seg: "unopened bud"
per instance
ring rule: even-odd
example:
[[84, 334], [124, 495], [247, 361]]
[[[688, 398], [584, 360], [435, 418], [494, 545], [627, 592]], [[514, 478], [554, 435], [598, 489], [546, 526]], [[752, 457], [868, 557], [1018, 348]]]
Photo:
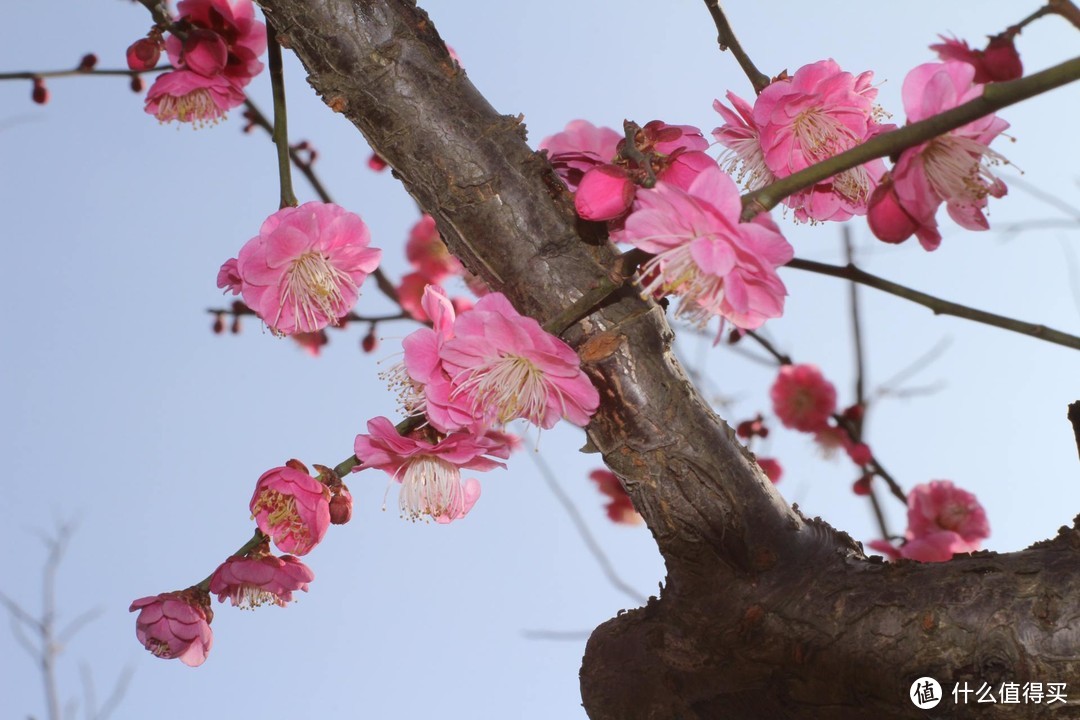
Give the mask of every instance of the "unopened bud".
[[339, 525], [348, 523], [352, 516], [352, 506], [353, 504], [351, 494], [343, 484], [332, 490], [332, 496], [329, 503], [330, 515], [330, 523]]
[[83, 72], [88, 72], [94, 69], [98, 61], [98, 59], [96, 55], [92, 53], [88, 53], [82, 57], [76, 70]]
[[133, 92], [137, 93], [141, 93], [144, 88], [144, 82], [140, 75], [132, 75], [130, 82], [130, 87]]
[[376, 153], [373, 153], [369, 158], [367, 162], [368, 167], [372, 170], [378, 172], [385, 170], [388, 164], [383, 158]]
[[869, 495], [871, 491], [871, 485], [872, 475], [867, 474], [859, 478], [853, 485], [853, 491], [856, 495], [865, 496]]
[[214, 334], [221, 334], [224, 332], [225, 326], [224, 316], [223, 313], [218, 313], [215, 315], [215, 319], [212, 326], [212, 330]]
[[378, 347], [378, 340], [374, 332], [374, 328], [363, 337], [361, 344], [362, 350], [366, 353], [371, 353]]
[[1015, 47], [1013, 35], [1005, 33], [991, 38], [987, 48], [983, 53], [981, 66], [987, 77], [987, 81], [994, 82], [1008, 81], [1020, 78], [1023, 74], [1022, 62]]
[[152, 69], [156, 66], [160, 58], [161, 52], [160, 44], [154, 40], [147, 37], [136, 41], [127, 49], [126, 56], [128, 67], [135, 71], [144, 71]]
[[231, 324], [230, 328], [230, 332], [235, 335], [240, 333], [242, 328], [241, 319], [239, 315], [235, 315]]
[[33, 82], [32, 97], [33, 102], [44, 105], [50, 100], [50, 94], [42, 78], [34, 78]]

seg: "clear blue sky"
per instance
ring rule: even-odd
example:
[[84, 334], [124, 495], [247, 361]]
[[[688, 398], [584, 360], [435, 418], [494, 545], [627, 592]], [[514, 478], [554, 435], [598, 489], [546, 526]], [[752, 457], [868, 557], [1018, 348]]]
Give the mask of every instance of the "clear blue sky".
[[[484, 495], [468, 519], [445, 528], [411, 524], [380, 508], [387, 482], [379, 472], [354, 477], [355, 519], [306, 558], [317, 575], [310, 592], [289, 608], [243, 613], [218, 605], [215, 648], [197, 670], [153, 658], [135, 642], [131, 599], [196, 583], [251, 534], [246, 505], [258, 474], [290, 457], [331, 465], [345, 458], [368, 417], [394, 412], [394, 397], [374, 376], [411, 327], [385, 327], [380, 351], [364, 356], [357, 348], [361, 331], [338, 335], [317, 361], [248, 321], [241, 336], [214, 337], [204, 308], [224, 302], [214, 285], [217, 267], [255, 233], [277, 202], [274, 153], [264, 134], [240, 135], [240, 115], [200, 132], [157, 125], [119, 78], [53, 80], [50, 105], [31, 105], [29, 83], [0, 83], [0, 186], [4, 209], [2, 306], [9, 308], [0, 354], [0, 454], [7, 468], [0, 497], [12, 552], [0, 590], [34, 609], [43, 551], [34, 534], [76, 517], [81, 526], [60, 577], [60, 610], [68, 618], [96, 606], [104, 613], [66, 648], [59, 674], [66, 698], [79, 698], [79, 663], [92, 667], [100, 697], [124, 665], [136, 671], [118, 718], [248, 715], [269, 718], [581, 718], [576, 677], [585, 640], [542, 641], [524, 637], [526, 630], [586, 631], [632, 602], [607, 583], [525, 452], [508, 469], [481, 476]], [[946, 477], [980, 496], [992, 524], [991, 550], [1012, 550], [1051, 535], [1080, 509], [1076, 454], [1064, 409], [1080, 396], [1077, 356], [1072, 351], [955, 320], [864, 290], [870, 382], [879, 384], [947, 337], [949, 350], [911, 384], [942, 384], [934, 396], [884, 400], [872, 411], [868, 437], [880, 458], [905, 486]], [[523, 113], [533, 143], [577, 117], [617, 127], [623, 118], [696, 124], [708, 132], [719, 122], [710, 105], [728, 89], [752, 96], [733, 59], [715, 49], [715, 31], [701, 0], [491, 3], [423, 2], [480, 89], [503, 114]], [[830, 56], [851, 72], [874, 69], [883, 106], [902, 122], [899, 88], [907, 69], [934, 58], [925, 47], [946, 31], [976, 42], [1037, 7], [1009, 2], [816, 3], [811, 13], [774, 1], [732, 7], [732, 21], [758, 65], [770, 75]], [[965, 234], [942, 216], [945, 239], [939, 252], [874, 244], [862, 222], [853, 225], [864, 267], [920, 290], [1078, 333], [1076, 230]], [[337, 201], [365, 217], [395, 276], [405, 268], [401, 246], [417, 211], [393, 178], [368, 172], [364, 139], [309, 92], [298, 64], [287, 58], [292, 137], [311, 140], [321, 153], [317, 168]], [[125, 47], [149, 28], [148, 14], [132, 2], [13, 2], [0, 29], [0, 70], [63, 68], [93, 50], [104, 67], [122, 67]], [[1080, 205], [1074, 124], [1080, 89], [1069, 87], [1001, 113], [1014, 125], [998, 148], [1016, 164], [1003, 170]], [[768, 330], [797, 360], [818, 363], [839, 387], [842, 402], [852, 400], [845, 286], [835, 280], [784, 270], [790, 293], [787, 316]], [[584, 436], [569, 426], [544, 433], [540, 446], [625, 580], [645, 594], [655, 593], [664, 569], [647, 530], [612, 526], [586, 476], [596, 459], [574, 453]], [[804, 437], [776, 431], [769, 451], [785, 464], [784, 495], [864, 541], [876, 536], [865, 501], [852, 495], [849, 464], [821, 460]], [[724, 416], [737, 420], [764, 408], [771, 371], [688, 337], [680, 350], [709, 379], [709, 392], [732, 403]], [[5, 627], [0, 630], [0, 718], [43, 714], [38, 674]], [[1024, 33], [1019, 48], [1031, 71], [1062, 61], [1077, 37], [1062, 20], [1048, 17]], [[800, 257], [839, 260], [837, 226], [797, 227], [788, 219], [781, 224]], [[991, 208], [992, 225], [1063, 216], [1015, 187]], [[359, 308], [378, 313], [386, 306], [370, 288]], [[250, 88], [268, 107], [269, 85], [264, 74]], [[889, 510], [894, 528], [903, 529], [903, 508]], [[315, 197], [299, 178], [301, 201]]]

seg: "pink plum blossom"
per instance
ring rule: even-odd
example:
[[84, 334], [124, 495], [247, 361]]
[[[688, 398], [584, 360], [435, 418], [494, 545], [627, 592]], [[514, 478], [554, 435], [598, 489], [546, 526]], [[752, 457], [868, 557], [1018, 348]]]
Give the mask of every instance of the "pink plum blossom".
[[782, 467], [778, 460], [774, 458], [762, 457], [757, 457], [756, 460], [763, 473], [767, 476], [772, 483], [776, 484], [781, 480], [783, 473]]
[[942, 562], [951, 559], [954, 554], [973, 552], [980, 549], [982, 541], [989, 537], [990, 531], [985, 511], [973, 494], [958, 488], [949, 480], [934, 480], [929, 483], [918, 485], [908, 494], [908, 523], [904, 544], [897, 548], [890, 543], [881, 540], [870, 542], [870, 546], [894, 559], [905, 558], [926, 562]]
[[677, 312], [702, 325], [716, 314], [743, 329], [759, 328], [767, 319], [781, 316], [786, 290], [775, 269], [792, 259], [793, 250], [766, 214], [761, 214], [751, 223], [740, 223], [741, 204], [737, 186], [715, 163], [700, 173], [686, 190], [662, 181], [655, 188], [639, 191], [634, 210], [627, 218], [623, 229], [612, 234], [613, 239], [630, 243], [656, 256], [644, 265], [641, 273], [646, 294], [678, 294], [683, 298]]
[[430, 215], [424, 214], [420, 220], [411, 228], [405, 249], [407, 259], [428, 282], [438, 284], [448, 277], [462, 274], [463, 269], [459, 261], [450, 253], [438, 231], [435, 221]]
[[[166, 41], [166, 49], [174, 66], [187, 68], [209, 75], [220, 75], [229, 79], [240, 89], [264, 68], [258, 58], [267, 48], [266, 26], [256, 19], [254, 5], [250, 0], [181, 0], [177, 5], [178, 17], [196, 28], [185, 40], [171, 35]], [[225, 52], [221, 59], [221, 49], [215, 47], [219, 42], [223, 44]], [[218, 37], [213, 39], [207, 32]]]
[[953, 554], [972, 552], [980, 549], [982, 540], [989, 537], [990, 531], [985, 511], [974, 495], [955, 486], [950, 480], [936, 480], [915, 487], [909, 494], [908, 509], [908, 526], [905, 536], [907, 541], [900, 549], [901, 556], [926, 562], [949, 560]]
[[224, 602], [227, 597], [234, 606], [251, 609], [270, 603], [283, 607], [292, 600], [292, 593], [296, 591], [307, 591], [314, 574], [305, 564], [292, 555], [274, 556], [264, 547], [247, 557], [232, 556], [216, 569], [210, 580], [209, 592], [217, 595], [219, 602]]
[[212, 646], [213, 636], [210, 626], [213, 616], [207, 591], [191, 588], [184, 591], [175, 591], [138, 599], [131, 604], [129, 611], [139, 611], [136, 621], [136, 631], [139, 642], [157, 657], [165, 659], [178, 659], [186, 665], [196, 667], [204, 662]]
[[434, 443], [408, 436], [403, 437], [386, 417], [377, 417], [367, 422], [368, 434], [358, 434], [353, 448], [363, 467], [357, 469], [379, 468], [403, 485], [399, 494], [399, 505], [402, 516], [414, 521], [426, 516], [444, 524], [463, 517], [470, 511], [480, 495], [480, 483], [473, 478], [462, 482], [461, 469], [485, 471], [506, 465], [491, 458], [508, 458], [511, 449], [502, 436], [475, 435], [468, 432], [453, 433]]
[[539, 149], [547, 151], [549, 160], [562, 180], [572, 192], [576, 192], [579, 184], [585, 172], [594, 167], [612, 162], [617, 152], [617, 146], [623, 135], [608, 127], [598, 127], [585, 120], [570, 121], [562, 132], [544, 138], [539, 145]]
[[223, 76], [205, 77], [189, 70], [179, 70], [159, 75], [147, 93], [145, 108], [146, 112], [155, 116], [162, 122], [181, 121], [199, 125], [215, 123], [223, 117], [227, 111], [243, 103], [245, 94]]
[[[713, 136], [730, 151], [724, 167], [736, 173], [749, 189], [757, 189], [777, 178], [783, 178], [852, 148], [885, 129], [876, 120], [882, 113], [873, 103], [878, 91], [871, 85], [872, 73], [868, 72], [855, 76], [841, 70], [833, 60], [823, 60], [800, 68], [793, 76], [779, 78], [761, 92], [751, 109], [748, 103], [729, 93], [727, 97], [736, 109], [734, 113], [718, 101], [713, 106], [724, 117], [725, 125], [715, 130]], [[823, 182], [787, 197], [783, 202], [794, 210], [798, 221], [841, 221], [866, 212], [867, 202], [884, 170], [884, 163], [878, 159], [838, 174]]]
[[770, 395], [775, 413], [785, 427], [805, 432], [819, 432], [827, 427], [832, 414], [836, 411], [836, 390], [815, 365], [809, 364], [784, 365], [780, 370], [777, 378], [770, 390]]
[[330, 523], [329, 497], [330, 493], [327, 487], [309, 474], [299, 461], [290, 461], [286, 466], [273, 468], [260, 476], [250, 503], [250, 511], [260, 531], [271, 537], [276, 547], [283, 552], [304, 556], [323, 539]]
[[611, 220], [624, 214], [628, 211], [635, 197], [636, 186], [624, 169], [615, 165], [601, 165], [586, 172], [582, 178], [575, 195], [575, 207], [580, 217], [595, 221]]
[[[501, 293], [490, 293], [479, 300], [473, 308], [457, 317], [453, 325], [453, 337], [446, 339], [439, 350], [437, 364], [428, 358], [428, 368], [437, 365], [449, 382], [430, 381], [427, 389], [429, 400], [432, 390], [449, 390], [447, 408], [453, 407], [453, 412], [439, 413], [443, 408], [429, 403], [428, 418], [435, 427], [443, 426], [448, 430], [471, 425], [500, 426], [520, 417], [546, 429], [562, 418], [584, 427], [598, 407], [600, 395], [582, 370], [576, 352], [560, 339], [543, 330], [535, 319], [520, 315]], [[462, 422], [461, 413], [469, 413], [473, 422]], [[410, 361], [407, 348], [406, 365]]]
[[314, 332], [337, 322], [349, 312], [357, 300], [361, 284], [380, 262], [381, 250], [369, 248], [370, 236], [366, 224], [356, 215], [334, 204], [310, 202], [298, 207], [287, 207], [271, 215], [263, 224], [258, 235], [245, 244], [239, 253], [238, 266], [244, 301], [276, 333], [286, 335], [298, 332]]
[[609, 500], [605, 507], [606, 514], [614, 523], [629, 525], [638, 525], [643, 522], [643, 518], [634, 508], [629, 496], [616, 475], [608, 470], [598, 469], [591, 472], [589, 476], [592, 481], [596, 483], [599, 490]]
[[[942, 241], [934, 216], [939, 205], [945, 201], [951, 219], [970, 230], [986, 230], [990, 226], [984, 214], [988, 197], [1000, 198], [1008, 192], [1005, 184], [991, 172], [991, 166], [1007, 161], [1000, 154], [988, 148], [988, 144], [1008, 127], [1008, 123], [992, 114], [904, 151], [891, 172], [898, 204], [916, 224], [915, 233], [925, 250], [935, 250]], [[921, 64], [908, 74], [903, 84], [902, 95], [909, 122], [917, 122], [951, 109], [982, 95], [982, 86], [973, 84], [974, 66], [961, 62]], [[902, 222], [878, 226], [890, 243], [902, 233]]]

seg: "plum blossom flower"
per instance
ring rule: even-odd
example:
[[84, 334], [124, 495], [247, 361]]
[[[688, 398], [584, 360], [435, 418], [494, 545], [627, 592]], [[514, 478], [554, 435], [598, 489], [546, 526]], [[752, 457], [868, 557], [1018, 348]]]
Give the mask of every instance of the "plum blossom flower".
[[1015, 47], [1013, 33], [1006, 32], [990, 38], [988, 45], [984, 50], [972, 49], [967, 42], [954, 37], [950, 38], [940, 35], [942, 43], [929, 46], [943, 62], [953, 61], [964, 62], [973, 66], [975, 70], [973, 82], [978, 83], [1001, 82], [1020, 78], [1023, 74], [1022, 62]]
[[570, 190], [575, 193], [575, 207], [580, 217], [595, 221], [613, 220], [622, 216], [632, 207], [638, 185], [647, 187], [659, 179], [686, 189], [700, 171], [716, 164], [705, 152], [709, 144], [698, 128], [687, 125], [670, 125], [657, 119], [636, 130], [633, 140], [637, 160], [622, 152], [627, 140], [610, 128], [597, 128], [582, 119], [569, 123], [565, 131], [544, 139], [539, 148], [547, 150], [553, 166]]
[[[748, 103], [729, 93], [727, 97], [736, 109], [734, 113], [717, 101], [714, 106], [725, 120], [725, 125], [715, 130], [713, 136], [730, 151], [724, 165], [731, 170], [738, 169], [738, 175], [750, 190], [759, 188], [777, 178], [783, 178], [852, 148], [885, 129], [877, 121], [882, 111], [873, 104], [878, 90], [871, 85], [872, 72], [865, 72], [857, 76], [842, 71], [833, 60], [823, 60], [800, 68], [793, 76], [779, 78], [761, 92], [751, 109]], [[785, 198], [784, 203], [795, 210], [795, 218], [800, 221], [841, 221], [866, 212], [867, 202], [884, 170], [884, 163], [878, 158]]]
[[819, 432], [827, 428], [830, 418], [836, 410], [836, 390], [815, 365], [809, 364], [784, 365], [780, 370], [777, 378], [770, 390], [774, 411], [785, 427], [805, 432]]
[[381, 249], [369, 248], [370, 236], [367, 226], [358, 216], [334, 204], [310, 202], [298, 207], [287, 207], [276, 212], [263, 223], [258, 235], [246, 243], [240, 251], [237, 265], [244, 301], [275, 332], [284, 335], [300, 332], [314, 332], [337, 322], [349, 312], [357, 300], [361, 284], [377, 266], [381, 257]]
[[792, 259], [793, 250], [766, 214], [760, 214], [751, 223], [740, 223], [741, 202], [735, 183], [714, 164], [697, 175], [686, 191], [661, 180], [654, 188], [639, 191], [635, 209], [626, 219], [623, 230], [611, 234], [614, 240], [627, 242], [656, 255], [641, 268], [645, 294], [676, 293], [682, 297], [677, 313], [701, 325], [717, 315], [744, 329], [758, 328], [768, 319], [782, 315], [786, 289], [775, 269]]
[[292, 600], [292, 593], [296, 591], [307, 591], [314, 574], [303, 562], [291, 555], [275, 557], [265, 545], [247, 557], [232, 556], [216, 569], [210, 580], [209, 592], [217, 595], [219, 602], [224, 602], [227, 597], [233, 605], [250, 610], [269, 603], [283, 607]]
[[203, 590], [191, 587], [187, 590], [170, 592], [134, 600], [128, 611], [139, 611], [136, 621], [136, 632], [139, 642], [156, 657], [167, 659], [177, 658], [187, 666], [196, 667], [204, 662], [212, 646], [213, 637], [210, 625], [213, 615], [208, 594]]
[[196, 125], [213, 124], [222, 118], [228, 110], [243, 103], [244, 95], [233, 83], [221, 76], [206, 77], [188, 70], [179, 70], [159, 75], [147, 93], [145, 110], [163, 122], [179, 121], [192, 123]]
[[462, 274], [463, 268], [459, 261], [449, 252], [437, 229], [435, 219], [425, 213], [420, 220], [411, 228], [405, 249], [407, 258], [421, 276], [425, 277], [429, 283], [439, 284], [448, 277]]
[[756, 460], [763, 473], [768, 477], [770, 481], [774, 484], [778, 483], [782, 479], [783, 471], [781, 464], [775, 458], [761, 457], [757, 457]]
[[173, 35], [168, 36], [165, 46], [173, 65], [179, 68], [187, 68], [208, 76], [220, 75], [230, 80], [239, 88], [246, 86], [263, 68], [263, 64], [257, 59], [267, 48], [266, 26], [256, 19], [252, 0], [181, 0], [177, 5], [178, 19], [187, 21], [195, 29], [183, 40]]
[[[896, 196], [881, 197], [882, 202], [897, 202], [911, 223], [906, 225], [903, 217], [891, 210], [894, 221], [873, 223], [870, 228], [887, 242], [898, 242], [907, 238], [903, 234], [913, 223], [915, 235], [926, 250], [935, 250], [942, 242], [935, 218], [937, 209], [943, 201], [952, 219], [967, 230], [986, 230], [990, 226], [983, 213], [989, 197], [1001, 198], [1007, 191], [1005, 184], [991, 172], [992, 166], [1006, 161], [1004, 157], [988, 148], [989, 143], [1009, 126], [1007, 122], [990, 114], [919, 145], [903, 151], [891, 173]], [[973, 84], [974, 66], [961, 62], [921, 64], [908, 74], [903, 84], [902, 95], [909, 122], [917, 122], [958, 106], [981, 95], [982, 85]]]
[[368, 434], [357, 434], [354, 445], [355, 454], [365, 468], [379, 468], [403, 485], [399, 494], [399, 507], [403, 517], [414, 521], [426, 516], [442, 524], [465, 517], [480, 496], [480, 484], [476, 479], [461, 480], [462, 468], [485, 471], [506, 465], [491, 458], [508, 458], [511, 448], [501, 435], [477, 435], [467, 432], [454, 433], [434, 443], [408, 436], [404, 438], [386, 417], [377, 417], [367, 422]]
[[621, 134], [607, 127], [598, 127], [585, 120], [572, 120], [562, 132], [544, 138], [539, 145], [539, 149], [547, 151], [549, 160], [562, 180], [572, 192], [576, 192], [583, 176], [589, 169], [612, 162], [615, 157]]
[[[546, 429], [551, 428], [561, 417], [579, 426], [585, 426], [599, 405], [599, 393], [582, 371], [577, 353], [560, 339], [543, 330], [535, 319], [520, 315], [501, 293], [490, 293], [479, 300], [473, 308], [457, 317], [453, 324], [453, 337], [445, 340], [438, 352], [438, 370], [445, 374], [446, 382], [440, 382], [433, 371], [427, 375], [435, 381], [427, 387], [449, 392], [449, 405], [470, 415], [473, 423], [463, 423], [451, 412], [433, 417], [433, 410], [442, 409], [429, 404], [428, 417], [434, 426], [451, 429], [477, 423], [483, 427], [500, 426], [520, 417]], [[407, 349], [406, 362], [408, 367], [410, 358]]]
[[[181, 0], [177, 7], [179, 20], [191, 27], [184, 39], [171, 35], [163, 42], [170, 61], [176, 69], [158, 77], [147, 94], [145, 110], [163, 122], [180, 121], [200, 125], [217, 122], [229, 110], [242, 104], [245, 97], [242, 89], [264, 68], [258, 58], [267, 48], [265, 25], [256, 20], [252, 0]], [[158, 60], [159, 46], [155, 39], [143, 38], [128, 49], [128, 65], [134, 69], [146, 69]]]
[[250, 504], [251, 513], [261, 531], [271, 537], [276, 547], [285, 552], [304, 556], [323, 539], [330, 523], [329, 489], [310, 475], [300, 461], [291, 460], [286, 466], [273, 468], [264, 473], [258, 480]]
[[870, 546], [894, 558], [901, 557], [926, 562], [942, 562], [951, 559], [954, 554], [973, 552], [980, 549], [982, 541], [989, 537], [990, 531], [985, 511], [973, 494], [956, 487], [950, 480], [934, 480], [929, 483], [918, 485], [908, 494], [908, 524], [903, 545], [897, 548], [884, 541], [871, 541]]
[[591, 472], [589, 478], [597, 484], [598, 490], [610, 500], [604, 507], [609, 519], [616, 523], [628, 525], [637, 525], [643, 523], [643, 518], [634, 508], [629, 496], [616, 475], [609, 470], [598, 469]]

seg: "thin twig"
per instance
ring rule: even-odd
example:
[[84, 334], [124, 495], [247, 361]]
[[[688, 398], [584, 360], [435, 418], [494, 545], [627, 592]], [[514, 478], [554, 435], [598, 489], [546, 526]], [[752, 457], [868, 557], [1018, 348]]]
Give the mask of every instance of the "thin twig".
[[26, 80], [78, 76], [112, 76], [135, 77], [145, 74], [159, 73], [174, 70], [172, 66], [164, 65], [145, 70], [115, 69], [76, 69], [48, 71], [25, 71], [0, 73], [0, 81], [7, 80]]
[[604, 575], [613, 586], [638, 603], [644, 605], [647, 601], [645, 597], [619, 577], [606, 554], [595, 539], [574, 503], [561, 487], [550, 468], [538, 452], [529, 453], [548, 487], [562, 506], [578, 532], [588, 550], [598, 562]]
[[[361, 315], [352, 311], [338, 320], [342, 324], [355, 323], [378, 323], [414, 319], [406, 311], [396, 313], [380, 315]], [[207, 308], [206, 312], [213, 315], [238, 317], [247, 316], [258, 316], [248, 305], [236, 300], [230, 308]]]
[[279, 208], [295, 207], [299, 204], [292, 188], [291, 171], [291, 149], [288, 142], [287, 119], [287, 112], [281, 49], [273, 23], [267, 17], [267, 31], [269, 76], [271, 81], [274, 111], [274, 123], [271, 135], [277, 149], [280, 192]]
[[952, 344], [952, 338], [944, 337], [928, 350], [908, 365], [900, 370], [891, 377], [879, 385], [875, 391], [876, 395], [897, 395], [901, 392], [898, 387], [902, 383], [917, 374], [943, 354], [946, 349]]
[[1080, 9], [1074, 3], [1069, 0], [1049, 0], [1048, 5], [1054, 13], [1059, 15], [1069, 21], [1075, 27], [1080, 31]]
[[854, 281], [903, 298], [928, 308], [936, 314], [949, 315], [989, 325], [1074, 349], [1080, 350], [1080, 338], [1042, 325], [1030, 323], [987, 312], [949, 301], [921, 292], [866, 272], [853, 265], [839, 266], [796, 258], [788, 263], [787, 267]]
[[764, 88], [770, 84], [770, 78], [756, 67], [740, 44], [729, 22], [719, 4], [719, 0], [705, 0], [705, 4], [709, 11], [717, 28], [719, 48], [723, 51], [730, 50], [754, 88], [755, 93], [759, 94]]

